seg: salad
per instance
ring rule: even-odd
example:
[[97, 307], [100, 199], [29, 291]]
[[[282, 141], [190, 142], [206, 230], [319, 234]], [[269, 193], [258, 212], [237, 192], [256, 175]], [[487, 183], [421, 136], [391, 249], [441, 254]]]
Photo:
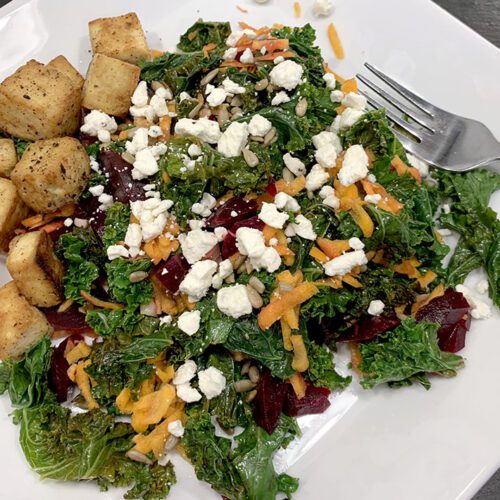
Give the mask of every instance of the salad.
[[[435, 170], [405, 152], [381, 110], [369, 110], [355, 82], [334, 73], [323, 60], [312, 26], [254, 28], [243, 23], [233, 32], [229, 23], [197, 21], [181, 36], [175, 52], [150, 51], [137, 15], [131, 14], [89, 22], [93, 56], [85, 79], [62, 55], [45, 64], [31, 60], [0, 84], [0, 242], [12, 280], [0, 290], [0, 392], [9, 395], [23, 451], [29, 466], [43, 478], [70, 481], [96, 481], [100, 488], [127, 487], [125, 498], [164, 499], [176, 480], [171, 458], [176, 452], [193, 465], [197, 477], [229, 500], [273, 500], [279, 492], [290, 499], [300, 486], [297, 478], [275, 472], [273, 455], [300, 437], [300, 416], [321, 413], [335, 403], [335, 394], [358, 382], [366, 391], [383, 384], [397, 389], [416, 383], [429, 390], [433, 377], [453, 377], [464, 367], [463, 350], [471, 321], [491, 315], [490, 303], [500, 305], [500, 223], [487, 202], [500, 184], [500, 175], [483, 170], [460, 174]], [[471, 271], [483, 268], [487, 276], [472, 290], [462, 284]], [[335, 368], [338, 349], [349, 349], [351, 360], [348, 371]], [[459, 242], [452, 252], [443, 238], [454, 232]]]

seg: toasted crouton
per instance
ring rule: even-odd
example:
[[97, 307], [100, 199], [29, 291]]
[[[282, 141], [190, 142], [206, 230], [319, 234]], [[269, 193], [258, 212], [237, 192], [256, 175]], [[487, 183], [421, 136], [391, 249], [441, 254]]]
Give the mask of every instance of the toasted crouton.
[[46, 231], [32, 231], [16, 237], [11, 242], [6, 264], [7, 268], [20, 292], [24, 295], [31, 304], [40, 307], [51, 307], [63, 302], [63, 291], [62, 282], [64, 271], [63, 265], [57, 257], [54, 251], [52, 242]]
[[12, 170], [17, 162], [17, 154], [13, 139], [1, 138], [0, 141], [0, 177], [8, 178]]
[[83, 99], [82, 103], [83, 107], [92, 110], [98, 110], [114, 116], [125, 116], [128, 112], [131, 102], [131, 97], [138, 83], [140, 75], [140, 70], [137, 66], [100, 54], [95, 54], [89, 67], [83, 89]]
[[33, 142], [27, 149], [11, 174], [11, 179], [24, 202], [35, 211], [41, 213], [50, 213], [69, 203], [76, 201], [86, 184], [90, 171], [90, 160], [84, 148], [78, 140], [70, 137], [64, 137]]
[[29, 209], [24, 203], [18, 195], [15, 185], [10, 180], [6, 179], [0, 178], [0, 250], [5, 252], [8, 250], [10, 241], [14, 235], [14, 231], [19, 225], [22, 220], [28, 215]]
[[89, 23], [89, 31], [93, 52], [103, 54], [129, 63], [136, 64], [142, 59], [148, 59], [150, 53], [142, 27], [136, 13], [129, 13], [124, 15], [115, 17], [95, 19]]
[[31, 60], [0, 84], [0, 129], [15, 137], [31, 140], [43, 139], [68, 135], [73, 135], [78, 129], [80, 117], [81, 97], [81, 91], [68, 76], [52, 66], [46, 66], [34, 60]]
[[61, 73], [67, 76], [71, 81], [75, 88], [81, 90], [83, 86], [84, 80], [82, 76], [71, 64], [63, 55], [60, 55], [50, 61], [47, 65], [48, 68], [53, 68], [57, 70]]
[[14, 282], [10, 282], [0, 288], [0, 360], [13, 359], [17, 359], [27, 352], [33, 347], [46, 335], [50, 335], [53, 331], [44, 314], [35, 307], [31, 305], [21, 294]]

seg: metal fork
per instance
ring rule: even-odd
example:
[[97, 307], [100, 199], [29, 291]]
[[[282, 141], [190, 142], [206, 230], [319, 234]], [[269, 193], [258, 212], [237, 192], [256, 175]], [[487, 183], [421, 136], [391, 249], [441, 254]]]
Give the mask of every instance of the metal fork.
[[[491, 131], [483, 124], [478, 121], [466, 118], [450, 113], [431, 104], [418, 95], [412, 92], [369, 63], [365, 63], [365, 67], [379, 78], [414, 107], [410, 107], [399, 99], [384, 90], [363, 75], [358, 74], [357, 78], [376, 94], [409, 118], [409, 121], [390, 110], [386, 110], [389, 119], [407, 134], [394, 129], [395, 133], [407, 151], [429, 164], [449, 171], [464, 172], [477, 168], [487, 166], [500, 159], [500, 142], [496, 140]], [[386, 107], [368, 93], [362, 90], [359, 92], [368, 99], [368, 103], [376, 109]]]

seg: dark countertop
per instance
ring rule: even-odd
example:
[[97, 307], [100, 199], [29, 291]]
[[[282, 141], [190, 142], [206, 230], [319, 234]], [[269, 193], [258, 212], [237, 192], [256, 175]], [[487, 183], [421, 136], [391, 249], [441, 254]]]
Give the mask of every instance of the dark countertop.
[[[444, 8], [498, 47], [500, 47], [500, 0], [433, 0], [438, 4]], [[481, 490], [474, 498], [474, 500], [496, 500], [500, 499], [500, 469]], [[0, 6], [5, 5], [10, 0], [0, 0]]]

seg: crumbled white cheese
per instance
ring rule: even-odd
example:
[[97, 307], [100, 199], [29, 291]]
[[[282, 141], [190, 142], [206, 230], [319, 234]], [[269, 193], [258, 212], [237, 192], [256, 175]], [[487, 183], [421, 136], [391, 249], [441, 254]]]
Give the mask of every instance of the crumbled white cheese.
[[451, 208], [449, 204], [444, 204], [443, 203], [442, 208], [443, 213], [448, 214], [451, 212]]
[[181, 421], [181, 420], [178, 419], [169, 423], [167, 428], [169, 433], [174, 436], [179, 438], [183, 436], [184, 434], [184, 427]]
[[219, 139], [217, 149], [221, 154], [227, 157], [232, 157], [239, 156], [248, 139], [249, 132], [247, 123], [232, 122]]
[[133, 105], [140, 107], [147, 105], [149, 97], [148, 98], [147, 81], [140, 81], [135, 89], [131, 98], [131, 101]]
[[367, 99], [362, 95], [358, 94], [354, 92], [350, 92], [346, 94], [341, 103], [348, 108], [350, 108], [361, 111], [365, 110], [367, 103]]
[[220, 242], [224, 240], [227, 235], [228, 231], [226, 228], [222, 227], [217, 227], [214, 229], [214, 233], [217, 238], [218, 241]]
[[214, 398], [220, 395], [226, 386], [226, 380], [222, 372], [215, 367], [211, 366], [206, 369], [202, 370], [198, 373], [199, 387], [201, 391], [205, 396], [209, 400]]
[[230, 259], [225, 259], [219, 264], [219, 268], [218, 273], [221, 277], [223, 279], [227, 278], [233, 271], [233, 267], [232, 263]]
[[410, 166], [411, 166], [417, 169], [423, 179], [429, 175], [429, 165], [423, 161], [413, 155], [409, 154], [407, 154], [408, 162], [409, 160]]
[[244, 64], [252, 64], [254, 61], [254, 57], [252, 52], [250, 48], [246, 48], [240, 57], [240, 62]]
[[142, 241], [143, 238], [141, 226], [135, 223], [130, 223], [127, 229], [124, 242], [128, 246], [131, 257], [135, 257], [139, 254]]
[[194, 120], [187, 118], [180, 118], [175, 127], [175, 134], [181, 136], [189, 136], [189, 135], [197, 137], [207, 143], [214, 144], [220, 139], [221, 133], [219, 125], [217, 121], [209, 120], [207, 117]]
[[100, 111], [93, 110], [84, 117], [84, 124], [80, 127], [80, 131], [94, 137], [98, 135], [99, 130], [105, 130], [113, 134], [117, 129], [117, 124], [114, 118]]
[[348, 148], [343, 159], [342, 166], [338, 174], [338, 178], [341, 184], [346, 187], [366, 177], [369, 172], [368, 167], [369, 159], [362, 145], [354, 145]]
[[325, 73], [324, 77], [323, 75], [323, 80], [325, 81], [326, 87], [330, 90], [335, 90], [336, 86], [336, 80], [334, 75], [330, 73]]
[[132, 117], [145, 117], [148, 121], [153, 122], [156, 116], [154, 110], [152, 106], [150, 104], [140, 107], [136, 106], [132, 106], [129, 108], [129, 112]]
[[178, 328], [189, 336], [193, 335], [199, 330], [200, 324], [201, 314], [199, 310], [194, 310], [192, 311], [185, 311], [179, 316], [177, 324]]
[[203, 396], [195, 388], [191, 387], [189, 383], [184, 384], [176, 385], [176, 393], [179, 398], [187, 403], [198, 402]]
[[171, 90], [168, 88], [163, 87], [159, 87], [155, 92], [155, 95], [161, 98], [166, 100], [170, 100], [173, 99], [173, 95]]
[[137, 152], [147, 148], [148, 146], [148, 128], [141, 128], [136, 129], [133, 136], [131, 140], [127, 141], [125, 144], [126, 151], [135, 156]]
[[188, 92], [183, 91], [183, 92], [180, 93], [179, 98], [179, 102], [181, 102], [187, 99], [192, 99], [192, 98]]
[[372, 183], [376, 183], [377, 181], [376, 176], [372, 174], [370, 174], [367, 176], [367, 180]]
[[141, 227], [143, 239], [146, 242], [151, 240], [162, 234], [167, 222], [168, 210], [172, 207], [173, 203], [171, 200], [160, 200], [156, 198], [150, 198], [144, 201], [140, 200], [131, 203], [132, 214], [136, 217]]
[[195, 376], [197, 371], [197, 367], [196, 363], [192, 360], [186, 360], [183, 364], [179, 366], [175, 372], [175, 375], [172, 383], [175, 385], [179, 385], [189, 383]]
[[211, 214], [211, 210], [215, 207], [216, 199], [208, 193], [204, 193], [200, 201], [193, 204], [191, 208], [192, 212], [203, 217], [207, 217]]
[[295, 89], [300, 82], [302, 78], [304, 70], [303, 70], [302, 66], [291, 60], [286, 60], [276, 65], [269, 74], [271, 82], [275, 86], [283, 88], [289, 91]]
[[113, 260], [120, 257], [126, 258], [129, 257], [129, 253], [127, 249], [122, 245], [110, 245], [107, 249], [107, 256], [109, 260]]
[[229, 316], [236, 318], [252, 313], [252, 308], [245, 285], [238, 284], [232, 286], [224, 287], [217, 292], [217, 305], [220, 311]]
[[340, 199], [336, 196], [334, 188], [331, 186], [324, 185], [319, 192], [319, 196], [323, 199], [323, 204], [331, 208], [337, 210], [340, 206]]
[[365, 246], [363, 242], [358, 238], [357, 237], [353, 237], [348, 240], [350, 248], [354, 250], [362, 250]]
[[253, 116], [248, 125], [248, 128], [250, 135], [258, 137], [263, 137], [270, 131], [272, 127], [272, 123], [266, 118], [258, 114]]
[[66, 218], [63, 223], [65, 227], [71, 227], [73, 224], [73, 219], [69, 218]]
[[303, 175], [306, 170], [305, 164], [299, 159], [294, 157], [289, 153], [287, 153], [283, 156], [283, 160], [286, 166], [294, 175], [299, 176]]
[[467, 301], [471, 307], [471, 316], [476, 319], [488, 319], [492, 314], [491, 306], [474, 295], [470, 289], [464, 285], [456, 285], [456, 291], [462, 293]]
[[324, 264], [325, 273], [329, 276], [342, 276], [350, 272], [355, 267], [367, 264], [368, 260], [363, 250], [356, 250], [351, 252], [347, 252], [340, 256], [329, 261]]
[[335, 166], [337, 158], [337, 152], [335, 146], [328, 144], [323, 146], [318, 149], [315, 154], [315, 158], [318, 163], [325, 168], [331, 168]]
[[101, 129], [101, 130], [98, 131], [97, 136], [98, 140], [103, 143], [107, 143], [111, 141], [111, 135], [109, 131]]
[[274, 248], [270, 248], [266, 247], [264, 237], [262, 232], [256, 229], [243, 227], [238, 229], [236, 233], [236, 245], [241, 254], [248, 256], [253, 267], [257, 270], [264, 269], [269, 272], [273, 272], [277, 270], [281, 264], [281, 258]]
[[317, 150], [318, 150], [326, 146], [330, 145], [334, 147], [337, 154], [338, 154], [342, 151], [342, 147], [339, 136], [333, 132], [329, 131], [323, 131], [318, 134], [313, 136], [312, 139], [313, 144]]
[[284, 192], [280, 192], [276, 194], [274, 201], [275, 204], [278, 209], [294, 212], [294, 213], [300, 211], [300, 206], [298, 202], [291, 196]]
[[246, 91], [245, 87], [241, 86], [237, 83], [233, 81], [229, 78], [225, 78], [222, 83], [222, 85], [224, 89], [227, 93], [229, 95], [233, 95], [242, 94], [246, 92]]
[[330, 94], [330, 100], [334, 103], [339, 103], [343, 100], [344, 96], [344, 92], [340, 90], [333, 90]]
[[147, 132], [149, 137], [156, 138], [161, 137], [163, 134], [163, 132], [160, 126], [156, 125], [153, 125], [149, 127], [148, 132]]
[[326, 16], [332, 15], [331, 14], [333, 10], [333, 5], [331, 1], [332, 0], [315, 0], [313, 6], [313, 11], [314, 15], [318, 16], [328, 17]]
[[379, 316], [383, 311], [385, 307], [385, 305], [383, 301], [379, 300], [372, 300], [369, 305], [367, 313], [373, 316]]
[[187, 222], [191, 230], [203, 229], [205, 226], [205, 222], [202, 220], [191, 220]]
[[382, 197], [380, 194], [372, 194], [370, 195], [365, 195], [364, 200], [365, 202], [369, 203], [376, 204], [381, 201]]
[[104, 190], [104, 186], [102, 185], [97, 185], [89, 188], [88, 190], [93, 196], [97, 197], [103, 194]]
[[214, 107], [218, 106], [223, 103], [226, 99], [227, 98], [227, 94], [225, 90], [224, 89], [219, 87], [211, 91], [206, 100], [209, 106]]
[[207, 293], [211, 285], [213, 276], [216, 272], [218, 267], [215, 261], [206, 259], [208, 260], [200, 260], [193, 265], [182, 281], [179, 286], [179, 290], [187, 295], [190, 302], [196, 302], [202, 299]]
[[276, 65], [281, 63], [285, 60], [283, 56], [280, 56], [276, 57], [273, 61], [274, 64]]
[[288, 214], [279, 211], [274, 203], [269, 203], [263, 202], [262, 205], [261, 210], [258, 216], [260, 220], [261, 220], [269, 226], [274, 228], [281, 229], [289, 218]]
[[194, 230], [180, 236], [179, 239], [181, 246], [182, 252], [188, 263], [193, 264], [198, 261], [208, 253], [218, 243], [216, 235], [200, 229]]
[[188, 155], [192, 157], [197, 157], [201, 155], [202, 153], [202, 149], [196, 144], [191, 144], [188, 149]]
[[88, 224], [88, 220], [79, 218], [75, 218], [74, 220], [74, 224], [76, 227], [83, 228], [87, 228], [89, 223]]
[[224, 52], [223, 56], [223, 60], [228, 61], [232, 61], [236, 58], [238, 51], [235, 47], [230, 47]]
[[151, 97], [150, 101], [150, 105], [152, 108], [156, 116], [160, 118], [169, 114], [169, 112], [165, 99], [156, 94]]
[[483, 279], [476, 284], [476, 289], [480, 294], [484, 294], [488, 291], [489, 287], [489, 284], [487, 280]]
[[105, 211], [112, 206], [114, 201], [112, 196], [108, 194], [104, 193], [97, 198], [100, 203], [99, 209], [102, 211]]
[[170, 326], [172, 323], [173, 319], [171, 315], [165, 315], [159, 318], [160, 322], [160, 325]]
[[330, 177], [328, 172], [320, 165], [316, 164], [312, 168], [306, 177], [306, 189], [311, 192], [315, 191], [321, 188], [328, 181]]
[[154, 300], [149, 301], [151, 302], [145, 304], [141, 304], [139, 309], [140, 313], [141, 314], [146, 316], [155, 317], [157, 316], [157, 312], [156, 305]]
[[277, 93], [276, 93], [271, 102], [272, 105], [275, 106], [286, 103], [290, 101], [290, 98], [285, 91], [281, 91]]
[[364, 111], [358, 110], [351, 108], [346, 108], [342, 114], [336, 117], [332, 125], [332, 129], [336, 131], [345, 129], [350, 127], [356, 123], [364, 114]]
[[310, 240], [314, 241], [317, 236], [313, 228], [311, 221], [302, 215], [299, 215], [295, 218], [295, 222], [289, 225], [293, 227], [296, 235], [304, 239]]
[[155, 174], [159, 171], [159, 167], [151, 148], [147, 148], [137, 152], [134, 163], [133, 162], [132, 178], [136, 180], [141, 180]]
[[226, 45], [230, 47], [235, 47], [240, 39], [246, 34], [249, 39], [253, 39], [256, 37], [256, 33], [253, 30], [249, 29], [245, 29], [243, 30], [238, 30], [231, 33], [226, 40]]

